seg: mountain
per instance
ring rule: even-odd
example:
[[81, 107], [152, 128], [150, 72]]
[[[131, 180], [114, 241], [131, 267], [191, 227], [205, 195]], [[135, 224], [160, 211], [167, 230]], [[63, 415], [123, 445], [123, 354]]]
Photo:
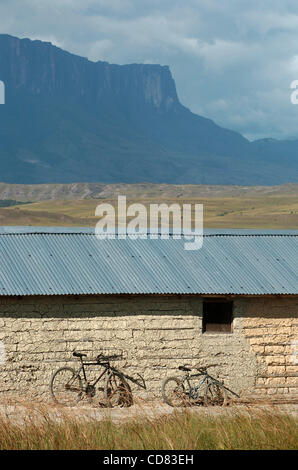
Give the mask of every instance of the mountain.
[[6, 104], [0, 106], [0, 181], [11, 183], [69, 183], [73, 182], [134, 183], [145, 181], [157, 183], [194, 184], [218, 184], [267, 185], [298, 181], [297, 163], [298, 141], [276, 141], [269, 139], [254, 142], [250, 142], [238, 133], [218, 126], [212, 121], [193, 113], [179, 102], [173, 77], [167, 66], [141, 64], [117, 65], [104, 62], [92, 62], [85, 58], [69, 53], [46, 42], [18, 38], [1, 34], [0, 39], [0, 79], [5, 83], [6, 95]]

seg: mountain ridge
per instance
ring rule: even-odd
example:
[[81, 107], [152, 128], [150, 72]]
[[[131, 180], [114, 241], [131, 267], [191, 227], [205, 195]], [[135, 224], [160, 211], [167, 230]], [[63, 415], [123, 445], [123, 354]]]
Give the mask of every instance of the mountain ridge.
[[147, 183], [128, 184], [122, 183], [113, 183], [109, 184], [97, 183], [76, 183], [64, 184], [60, 183], [52, 184], [9, 184], [0, 182], [0, 201], [15, 201], [29, 203], [47, 201], [71, 201], [89, 199], [98, 199], [117, 198], [118, 195], [126, 195], [128, 199], [135, 198], [147, 199], [154, 198], [170, 198], [177, 201], [182, 198], [199, 198], [206, 197], [210, 198], [229, 197], [233, 198], [242, 197], [260, 197], [281, 196], [298, 197], [298, 183], [293, 183], [274, 186], [243, 186], [221, 185], [182, 185]]

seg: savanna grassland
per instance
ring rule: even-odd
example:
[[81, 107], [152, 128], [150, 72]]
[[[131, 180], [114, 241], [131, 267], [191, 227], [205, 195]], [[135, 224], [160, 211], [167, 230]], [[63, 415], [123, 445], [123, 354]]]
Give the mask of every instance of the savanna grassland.
[[[95, 215], [95, 210], [98, 204], [105, 203], [111, 203], [117, 210], [117, 195], [127, 195], [127, 205], [137, 202], [144, 204], [148, 211], [149, 204], [153, 203], [180, 204], [204, 204], [204, 227], [217, 228], [253, 228], [276, 229], [298, 229], [298, 184], [292, 184], [277, 186], [261, 186], [257, 187], [190, 185], [161, 185], [148, 183], [131, 185], [125, 184], [106, 185], [81, 183], [70, 185], [8, 185], [0, 184], [0, 200], [3, 206], [8, 200], [7, 207], [0, 207], [0, 225], [66, 226], [94, 227], [98, 219]], [[12, 205], [14, 199], [16, 204]]]

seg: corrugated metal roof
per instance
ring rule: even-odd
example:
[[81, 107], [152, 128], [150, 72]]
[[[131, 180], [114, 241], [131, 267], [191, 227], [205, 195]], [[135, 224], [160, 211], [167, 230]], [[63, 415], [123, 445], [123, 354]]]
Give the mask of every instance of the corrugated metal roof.
[[126, 293], [139, 294], [236, 294], [257, 295], [280, 294], [298, 294], [298, 231], [222, 230], [212, 229], [204, 231], [203, 248], [193, 251], [184, 250], [185, 239], [176, 240], [171, 237], [167, 239], [105, 239], [101, 240], [96, 237], [93, 228], [0, 227], [0, 295], [41, 295], [118, 294]]

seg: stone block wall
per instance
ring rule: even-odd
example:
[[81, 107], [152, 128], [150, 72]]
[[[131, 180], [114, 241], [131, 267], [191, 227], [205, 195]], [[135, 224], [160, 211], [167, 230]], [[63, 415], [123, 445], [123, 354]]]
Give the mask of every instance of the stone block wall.
[[274, 299], [274, 302], [270, 302], [266, 299], [259, 298], [251, 299], [246, 303], [245, 314], [245, 319], [243, 325], [243, 332], [250, 345], [250, 350], [255, 354], [258, 364], [255, 391], [261, 394], [277, 395], [284, 394], [298, 394], [298, 320], [297, 322], [298, 303], [297, 299], [289, 297], [287, 298], [280, 297]]
[[23, 396], [50, 399], [49, 384], [52, 373], [59, 367], [66, 365], [78, 366], [78, 361], [71, 356], [74, 349], [88, 353], [89, 357], [95, 357], [99, 351], [110, 352], [123, 350], [124, 359], [114, 364], [141, 383], [140, 375], [146, 384], [146, 390], [137, 384], [131, 383], [133, 392], [147, 398], [161, 395], [160, 388], [162, 380], [167, 376], [181, 374], [177, 369], [180, 364], [200, 365], [218, 364], [208, 372], [220, 379], [230, 388], [243, 396], [257, 392], [270, 395], [280, 393], [295, 394], [297, 387], [297, 363], [295, 353], [297, 345], [297, 297], [264, 298], [234, 297], [234, 304], [232, 333], [202, 333], [203, 300], [200, 296], [188, 295], [159, 296], [155, 295], [104, 295], [100, 296], [77, 296], [1, 297], [0, 302], [0, 395], [19, 393]]

